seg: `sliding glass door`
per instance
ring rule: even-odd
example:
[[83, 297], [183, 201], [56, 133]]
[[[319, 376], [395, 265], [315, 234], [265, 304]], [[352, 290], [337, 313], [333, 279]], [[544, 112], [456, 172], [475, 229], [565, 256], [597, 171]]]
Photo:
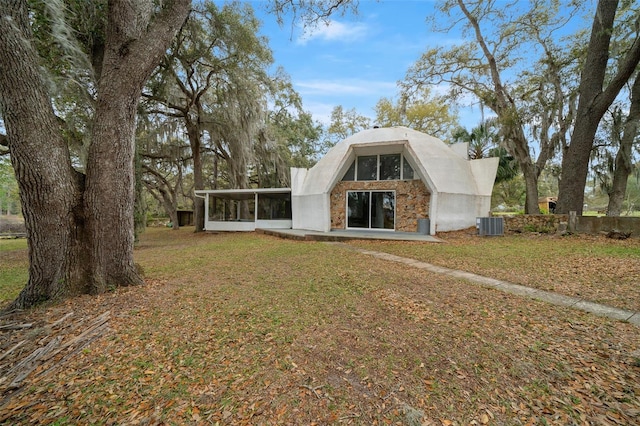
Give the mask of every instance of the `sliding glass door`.
[[372, 229], [384, 229], [395, 230], [395, 192], [391, 191], [347, 191], [347, 228]]

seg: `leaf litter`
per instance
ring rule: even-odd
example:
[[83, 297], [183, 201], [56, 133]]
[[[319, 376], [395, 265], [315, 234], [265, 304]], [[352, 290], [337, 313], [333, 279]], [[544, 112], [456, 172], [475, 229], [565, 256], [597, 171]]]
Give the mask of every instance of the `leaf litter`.
[[640, 425], [640, 340], [637, 327], [467, 284], [462, 281], [381, 261], [328, 244], [287, 241], [249, 234], [194, 235], [188, 231], [149, 230], [135, 256], [147, 272], [147, 285], [98, 296], [73, 298], [51, 306], [1, 317], [0, 326], [0, 376], [4, 377], [31, 353], [56, 341], [57, 354], [36, 360], [33, 370], [12, 390], [3, 382], [0, 424], [279, 424], [538, 425]]

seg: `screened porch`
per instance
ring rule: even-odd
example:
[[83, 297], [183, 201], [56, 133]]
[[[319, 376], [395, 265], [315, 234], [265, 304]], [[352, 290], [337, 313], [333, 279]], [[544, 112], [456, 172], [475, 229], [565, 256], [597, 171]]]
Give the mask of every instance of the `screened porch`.
[[203, 190], [194, 191], [197, 196], [205, 199], [205, 216], [204, 227], [206, 231], [253, 231], [257, 228], [266, 229], [290, 229], [292, 225], [291, 202], [291, 190], [287, 188], [260, 188], [256, 189]]

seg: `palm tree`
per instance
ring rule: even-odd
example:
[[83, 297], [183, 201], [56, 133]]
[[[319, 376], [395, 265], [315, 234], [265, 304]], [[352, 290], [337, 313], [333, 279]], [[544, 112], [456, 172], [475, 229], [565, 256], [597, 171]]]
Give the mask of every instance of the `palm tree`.
[[509, 155], [506, 149], [500, 146], [499, 141], [498, 133], [494, 131], [496, 124], [496, 120], [490, 119], [483, 122], [469, 131], [461, 126], [455, 130], [452, 135], [455, 142], [463, 142], [468, 143], [468, 154], [470, 159], [478, 159], [492, 157], [500, 157], [495, 183], [510, 180], [518, 174], [519, 170], [518, 165], [513, 156]]

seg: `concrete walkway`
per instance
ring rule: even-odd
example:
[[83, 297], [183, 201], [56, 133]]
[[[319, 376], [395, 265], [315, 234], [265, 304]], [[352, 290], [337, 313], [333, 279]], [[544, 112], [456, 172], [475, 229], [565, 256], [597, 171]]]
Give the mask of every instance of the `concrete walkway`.
[[522, 296], [556, 305], [577, 309], [600, 316], [631, 323], [636, 326], [640, 327], [640, 312], [634, 312], [591, 302], [580, 298], [572, 297], [528, 287], [478, 275], [471, 273], [438, 266], [424, 262], [391, 254], [363, 249], [342, 243], [334, 243], [377, 258], [408, 265], [412, 267], [450, 276], [466, 280], [475, 284], [512, 294]]
[[433, 236], [412, 232], [389, 231], [379, 230], [332, 230], [328, 232], [294, 229], [259, 229], [255, 232], [287, 239], [313, 241], [343, 241], [359, 239], [368, 240], [407, 241], [433, 242], [438, 243], [443, 241]]

